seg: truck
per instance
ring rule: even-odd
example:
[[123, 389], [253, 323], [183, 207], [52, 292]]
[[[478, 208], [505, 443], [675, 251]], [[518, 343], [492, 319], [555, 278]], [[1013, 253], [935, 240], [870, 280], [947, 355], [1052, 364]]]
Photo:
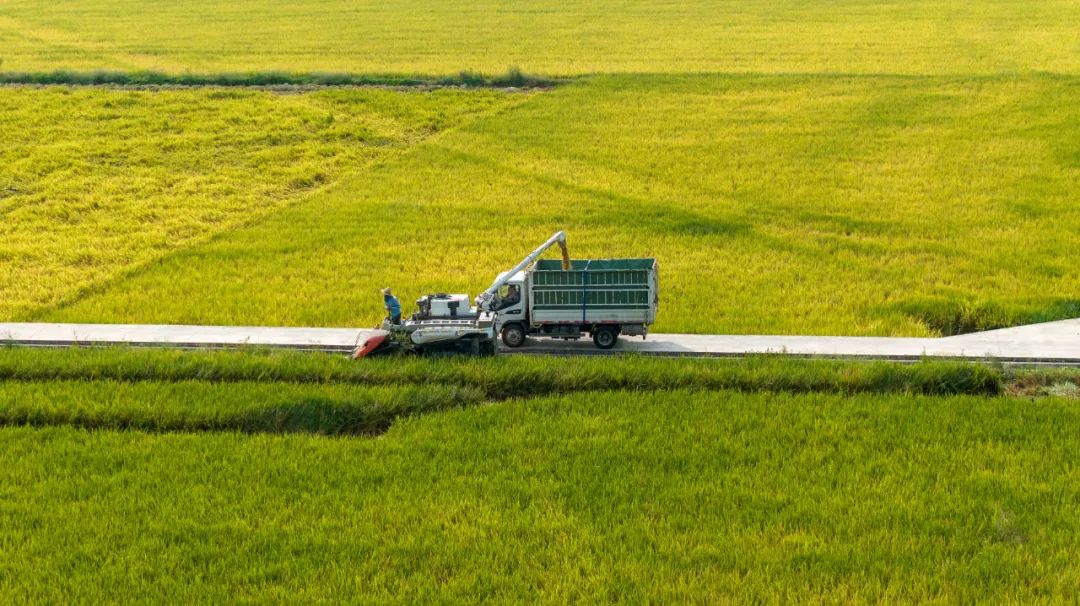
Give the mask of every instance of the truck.
[[[653, 258], [570, 259], [565, 248], [565, 233], [560, 231], [512, 270], [500, 274], [492, 286], [477, 298], [477, 307], [494, 313], [494, 329], [508, 348], [519, 348], [531, 336], [576, 340], [588, 334], [599, 349], [610, 349], [615, 346], [620, 335], [647, 337], [649, 327], [655, 320], [659, 304], [657, 259]], [[539, 260], [539, 254], [557, 242], [563, 250], [563, 260]]]
[[[416, 300], [417, 311], [400, 323], [384, 321], [383, 326], [355, 349], [353, 358], [397, 350], [418, 353], [447, 351], [487, 356], [495, 353], [498, 335], [508, 348], [522, 347], [529, 335], [574, 340], [588, 334], [599, 349], [612, 349], [621, 335], [645, 337], [659, 309], [657, 260], [653, 258], [593, 259], [569, 259], [565, 232], [559, 231], [508, 271], [500, 273], [492, 284], [476, 298], [470, 307], [468, 295], [439, 293], [424, 295]], [[561, 249], [562, 259], [543, 260], [538, 257], [555, 244]]]

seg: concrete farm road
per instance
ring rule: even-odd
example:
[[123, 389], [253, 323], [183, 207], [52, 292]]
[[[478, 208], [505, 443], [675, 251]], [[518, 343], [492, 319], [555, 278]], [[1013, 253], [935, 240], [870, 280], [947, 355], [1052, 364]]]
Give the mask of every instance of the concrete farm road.
[[[612, 351], [597, 350], [588, 339], [574, 341], [531, 339], [520, 349], [499, 348], [501, 352], [519, 354], [587, 355], [637, 354], [662, 356], [729, 357], [765, 354], [844, 359], [881, 359], [911, 361], [928, 357], [988, 361], [1019, 364], [1043, 364], [1080, 366], [1080, 318], [939, 338], [653, 334], [646, 339], [623, 337]], [[210, 348], [250, 346], [332, 352], [349, 352], [376, 331], [372, 329], [109, 324], [0, 323], [0, 345], [13, 345], [46, 347], [122, 345], [188, 348]]]

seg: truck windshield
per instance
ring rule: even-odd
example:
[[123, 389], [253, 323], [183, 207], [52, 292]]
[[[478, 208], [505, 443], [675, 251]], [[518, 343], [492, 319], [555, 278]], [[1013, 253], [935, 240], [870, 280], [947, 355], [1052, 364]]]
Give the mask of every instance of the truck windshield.
[[509, 285], [504, 285], [499, 291], [499, 298], [500, 300], [497, 309], [504, 309], [518, 304], [521, 300], [520, 286], [516, 284], [511, 284]]

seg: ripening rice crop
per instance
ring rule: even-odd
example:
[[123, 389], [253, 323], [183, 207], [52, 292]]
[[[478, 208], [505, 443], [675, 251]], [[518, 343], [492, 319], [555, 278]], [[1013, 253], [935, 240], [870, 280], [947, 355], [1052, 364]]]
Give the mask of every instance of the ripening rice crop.
[[7, 87], [0, 89], [0, 284], [0, 321], [27, 317], [32, 311], [62, 304], [74, 296], [151, 263], [174, 251], [266, 216], [374, 162], [384, 159], [457, 123], [468, 116], [508, 102], [509, 96], [490, 91], [404, 92], [374, 89], [327, 90], [316, 92], [202, 88], [142, 90]]
[[164, 4], [150, 0], [80, 0], [60, 3], [37, 0], [6, 0], [0, 8], [0, 57], [5, 71], [46, 71], [56, 69], [160, 70], [175, 73], [280, 70], [444, 75], [471, 69], [493, 74], [513, 65], [548, 76], [593, 73], [690, 72], [976, 74], [1035, 71], [1077, 73], [1080, 65], [1075, 38], [1080, 9], [1072, 0], [1006, 1], [963, 3], [936, 0], [809, 2], [798, 0], [687, 0], [676, 2], [561, 0], [452, 0], [432, 3], [398, 0], [367, 2], [301, 0], [287, 3], [256, 0], [237, 5], [208, 0]]
[[167, 257], [150, 269], [39, 318], [74, 321], [133, 321], [236, 324], [373, 325], [384, 313], [376, 288], [393, 285], [408, 309], [412, 298], [428, 292], [478, 292], [558, 228], [568, 230], [573, 257], [656, 256], [660, 267], [660, 310], [656, 332], [924, 335], [946, 334], [1080, 315], [1080, 268], [1077, 143], [1080, 139], [1080, 82], [1073, 78], [1043, 75], [986, 77], [793, 76], [629, 76], [589, 78], [539, 95], [419, 146], [254, 225]]

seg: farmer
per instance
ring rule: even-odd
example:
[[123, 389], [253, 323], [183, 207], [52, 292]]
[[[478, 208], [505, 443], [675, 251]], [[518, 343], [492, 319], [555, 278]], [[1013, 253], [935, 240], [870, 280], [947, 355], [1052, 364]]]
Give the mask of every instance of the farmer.
[[520, 302], [521, 298], [519, 287], [516, 285], [509, 285], [506, 296], [502, 298], [502, 300], [498, 307], [499, 310], [514, 306]]
[[400, 324], [401, 320], [401, 307], [397, 298], [391, 293], [391, 289], [389, 287], [381, 289], [384, 300], [384, 304], [386, 308], [388, 316], [392, 324]]

